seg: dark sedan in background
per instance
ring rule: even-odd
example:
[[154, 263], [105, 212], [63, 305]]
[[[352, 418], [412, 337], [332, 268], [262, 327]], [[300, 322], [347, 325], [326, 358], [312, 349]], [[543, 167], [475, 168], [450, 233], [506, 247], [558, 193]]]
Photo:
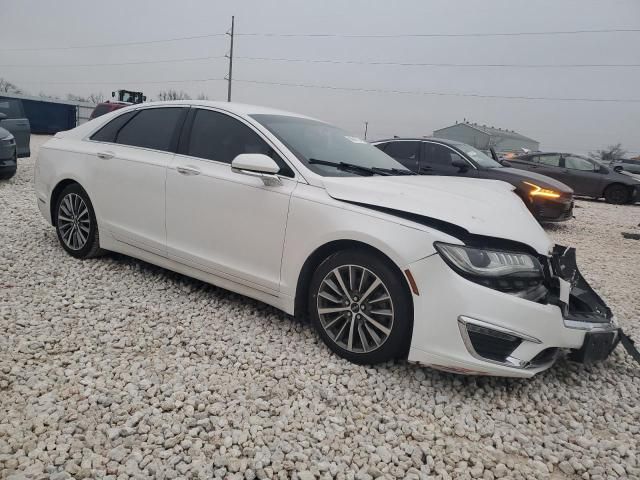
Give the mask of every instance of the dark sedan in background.
[[624, 204], [638, 201], [640, 193], [640, 182], [631, 176], [616, 172], [612, 168], [587, 157], [569, 153], [548, 152], [546, 153], [536, 152], [512, 158], [505, 162], [514, 167], [542, 174], [556, 179], [570, 186], [577, 195], [590, 197], [598, 199], [603, 197], [608, 203], [619, 204]]
[[17, 152], [15, 138], [10, 132], [3, 128], [0, 128], [0, 179], [7, 179], [15, 175], [17, 167]]
[[461, 176], [475, 178], [502, 180], [515, 186], [517, 192], [534, 216], [541, 222], [555, 222], [568, 220], [573, 217], [573, 193], [570, 187], [554, 179], [538, 174], [504, 166], [477, 149], [461, 142], [435, 138], [396, 138], [374, 142], [374, 145], [416, 173], [427, 175]]

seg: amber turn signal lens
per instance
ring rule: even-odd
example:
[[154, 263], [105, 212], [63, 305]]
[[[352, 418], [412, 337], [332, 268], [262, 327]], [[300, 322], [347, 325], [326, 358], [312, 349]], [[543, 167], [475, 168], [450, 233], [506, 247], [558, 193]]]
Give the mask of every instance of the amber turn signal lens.
[[535, 184], [528, 182], [522, 182], [532, 187], [532, 189], [529, 193], [530, 196], [538, 196], [550, 198], [559, 198], [560, 194], [552, 190], [545, 189]]

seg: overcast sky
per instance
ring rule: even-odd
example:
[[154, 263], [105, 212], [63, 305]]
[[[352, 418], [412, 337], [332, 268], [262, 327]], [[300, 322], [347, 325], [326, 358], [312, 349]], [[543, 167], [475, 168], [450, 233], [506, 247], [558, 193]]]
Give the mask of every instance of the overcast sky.
[[[455, 34], [640, 28], [640, 2], [636, 0], [499, 0], [325, 1], [234, 1], [192, 0], [174, 1], [67, 0], [63, 2], [0, 0], [0, 75], [32, 94], [43, 92], [58, 95], [101, 92], [107, 95], [117, 88], [140, 89], [151, 99], [162, 89], [175, 88], [195, 96], [202, 92], [212, 99], [226, 100], [226, 81], [193, 81], [226, 76], [227, 62], [225, 58], [112, 66], [68, 66], [64, 65], [141, 62], [223, 56], [228, 50], [228, 37], [221, 36], [151, 44], [95, 48], [51, 49], [61, 47], [136, 42], [223, 33], [229, 29], [231, 15], [236, 15], [236, 33], [338, 34], [334, 37], [302, 37], [236, 36], [235, 48], [233, 100], [282, 108], [321, 118], [362, 136], [365, 120], [369, 122], [369, 139], [397, 135], [430, 135], [432, 131], [466, 118], [478, 123], [516, 130], [541, 142], [541, 148], [585, 152], [619, 142], [630, 151], [640, 154], [640, 68], [521, 68], [366, 65], [249, 60], [240, 57], [252, 57], [373, 62], [487, 64], [640, 64], [640, 32], [507, 36], [347, 38], [339, 35]], [[483, 95], [637, 100], [623, 103], [532, 100], [346, 91], [245, 83], [240, 80], [321, 85], [335, 87]]]

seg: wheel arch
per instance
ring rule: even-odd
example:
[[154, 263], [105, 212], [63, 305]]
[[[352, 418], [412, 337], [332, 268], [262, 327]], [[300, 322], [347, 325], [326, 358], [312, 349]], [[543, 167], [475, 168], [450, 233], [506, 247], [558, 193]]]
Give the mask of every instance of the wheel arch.
[[[307, 258], [302, 267], [298, 276], [296, 287], [294, 305], [294, 317], [302, 317], [306, 315], [308, 306], [307, 303], [308, 291], [313, 274], [319, 265], [327, 258], [333, 254], [343, 250], [357, 248], [367, 251], [385, 261], [397, 274], [401, 280], [403, 287], [411, 300], [410, 305], [411, 312], [410, 319], [410, 331], [412, 336], [414, 322], [413, 313], [414, 309], [411, 288], [405, 275], [400, 268], [390, 257], [380, 250], [362, 241], [347, 239], [341, 239], [328, 242], [315, 249]], [[408, 347], [411, 343], [411, 336], [407, 341], [407, 349], [404, 355], [408, 354]]]
[[68, 186], [73, 184], [77, 184], [84, 189], [80, 183], [76, 180], [69, 178], [65, 178], [57, 183], [52, 191], [49, 204], [51, 219], [51, 224], [55, 227], [57, 222], [55, 212], [55, 208], [57, 204], [58, 199], [63, 190]]
[[627, 191], [630, 199], [633, 195], [634, 186], [632, 185], [626, 184], [619, 181], [613, 181], [605, 186], [602, 192], [601, 197], [602, 198], [606, 198], [605, 196], [608, 189], [617, 186], [624, 187]]

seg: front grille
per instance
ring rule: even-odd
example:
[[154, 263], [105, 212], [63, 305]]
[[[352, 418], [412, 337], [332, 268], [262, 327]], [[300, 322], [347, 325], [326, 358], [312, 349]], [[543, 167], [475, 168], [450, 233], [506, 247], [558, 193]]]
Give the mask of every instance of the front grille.
[[537, 216], [541, 218], [556, 219], [565, 219], [571, 217], [573, 210], [573, 202], [561, 203], [548, 201], [544, 201], [534, 206]]
[[469, 339], [475, 352], [480, 356], [487, 359], [500, 362], [505, 362], [515, 349], [522, 343], [522, 339], [513, 335], [469, 323], [466, 326]]

